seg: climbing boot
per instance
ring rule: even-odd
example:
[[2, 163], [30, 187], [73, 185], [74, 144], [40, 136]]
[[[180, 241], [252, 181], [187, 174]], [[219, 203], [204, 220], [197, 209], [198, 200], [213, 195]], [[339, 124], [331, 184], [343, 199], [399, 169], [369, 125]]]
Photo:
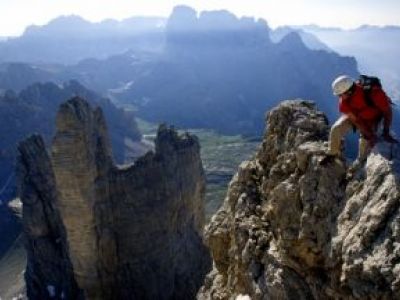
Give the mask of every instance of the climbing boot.
[[325, 166], [332, 163], [336, 163], [341, 165], [344, 167], [346, 166], [346, 162], [345, 158], [341, 155], [336, 155], [328, 153], [319, 161], [319, 165], [324, 166]]

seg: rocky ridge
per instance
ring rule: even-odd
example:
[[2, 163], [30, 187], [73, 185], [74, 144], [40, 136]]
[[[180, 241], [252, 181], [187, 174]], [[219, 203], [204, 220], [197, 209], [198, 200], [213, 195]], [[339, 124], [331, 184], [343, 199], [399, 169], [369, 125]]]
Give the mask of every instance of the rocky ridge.
[[263, 142], [254, 159], [242, 163], [231, 183], [222, 207], [213, 217], [205, 232], [206, 240], [213, 258], [213, 269], [207, 276], [197, 296], [198, 299], [235, 299], [241, 295], [255, 299], [400, 299], [400, 294], [400, 212], [399, 208], [400, 190], [400, 153], [397, 147], [381, 142], [373, 149], [364, 168], [360, 170], [351, 179], [346, 176], [347, 166], [339, 160], [325, 164], [320, 163], [326, 148], [326, 141], [329, 129], [326, 117], [309, 102], [301, 101], [286, 101], [271, 111], [267, 118], [267, 127]]
[[61, 105], [57, 117], [57, 128], [50, 155], [46, 151], [44, 143], [40, 136], [32, 136], [19, 145], [17, 172], [19, 192], [23, 205], [23, 221], [29, 262], [26, 270], [27, 294], [30, 299], [189, 299], [194, 297], [210, 265], [209, 254], [202, 242], [202, 231], [204, 224], [203, 200], [205, 189], [205, 179], [199, 153], [198, 139], [190, 135], [179, 136], [173, 129], [161, 125], [155, 143], [155, 153], [149, 152], [131, 166], [118, 167], [114, 165], [106, 125], [101, 109], [94, 110], [81, 98], [76, 97]]

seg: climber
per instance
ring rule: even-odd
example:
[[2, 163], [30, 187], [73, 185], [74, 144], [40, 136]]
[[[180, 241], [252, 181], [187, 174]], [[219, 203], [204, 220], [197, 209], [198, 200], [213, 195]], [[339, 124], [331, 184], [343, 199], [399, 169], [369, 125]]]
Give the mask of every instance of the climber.
[[391, 136], [390, 132], [390, 128], [392, 120], [392, 115], [391, 100], [382, 89], [379, 78], [361, 75], [359, 80], [355, 81], [350, 77], [346, 75], [338, 76], [333, 82], [332, 85], [333, 94], [339, 97], [339, 110], [343, 115], [335, 122], [330, 131], [328, 157], [339, 157], [341, 153], [342, 140], [346, 133], [352, 129], [356, 129], [360, 132], [358, 156], [354, 164], [361, 165], [366, 159], [371, 149], [377, 141], [377, 133], [379, 125], [383, 118], [383, 131], [382, 136], [384, 140], [390, 143], [399, 143], [396, 139]]

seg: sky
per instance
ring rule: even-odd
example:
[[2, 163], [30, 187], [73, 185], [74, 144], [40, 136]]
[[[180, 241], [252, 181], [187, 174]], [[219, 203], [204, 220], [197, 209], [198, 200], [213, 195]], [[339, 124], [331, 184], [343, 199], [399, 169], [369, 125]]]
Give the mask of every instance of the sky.
[[315, 24], [326, 27], [354, 28], [365, 24], [374, 25], [400, 25], [400, 0], [257, 0], [218, 0], [183, 0], [179, 1], [173, 0], [142, 0], [138, 1], [132, 0], [0, 0], [0, 36], [14, 36], [22, 34], [25, 28], [30, 25], [43, 25], [60, 15], [79, 15], [88, 20], [96, 22], [110, 18], [119, 20], [133, 16], [168, 16], [176, 5], [182, 4], [190, 6], [199, 11], [207, 10], [226, 9], [238, 16], [251, 16], [265, 19], [272, 28], [284, 25], [294, 25]]

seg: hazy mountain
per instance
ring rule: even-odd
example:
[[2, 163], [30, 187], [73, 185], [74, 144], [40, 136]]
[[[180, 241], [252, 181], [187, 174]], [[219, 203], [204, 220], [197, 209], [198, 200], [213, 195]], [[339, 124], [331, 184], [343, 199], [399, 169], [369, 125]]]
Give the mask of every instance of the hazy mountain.
[[260, 134], [262, 129], [264, 111], [282, 99], [301, 98], [316, 100], [321, 108], [331, 116], [335, 116], [337, 109], [330, 88], [332, 80], [340, 73], [357, 74], [356, 62], [353, 58], [345, 57], [319, 50], [311, 50], [305, 46], [298, 34], [292, 33], [276, 44], [271, 41], [269, 28], [265, 22], [247, 18], [239, 19], [227, 11], [202, 12], [197, 18], [197, 12], [188, 7], [181, 6], [174, 9], [166, 28], [166, 50], [160, 60], [145, 73], [140, 76], [116, 98], [137, 105], [138, 114], [152, 121], [165, 121], [186, 127], [216, 128], [222, 132]]
[[[0, 98], [0, 183], [1, 188], [6, 184], [8, 179], [14, 172], [14, 161], [16, 144], [26, 136], [35, 132], [43, 134], [47, 139], [52, 136], [54, 129], [54, 121], [57, 109], [60, 103], [73, 96], [78, 95], [87, 99], [93, 104], [102, 107], [109, 126], [114, 152], [114, 156], [118, 162], [124, 162], [126, 148], [125, 143], [127, 138], [133, 141], [140, 140], [141, 136], [137, 128], [136, 122], [132, 114], [117, 108], [107, 99], [102, 97], [87, 89], [77, 82], [71, 81], [61, 86], [53, 83], [37, 83], [30, 86], [18, 93], [8, 90]], [[9, 194], [13, 192], [13, 183], [0, 195], [2, 200], [7, 199]]]
[[[304, 44], [309, 48], [315, 50], [324, 50], [329, 52], [333, 52], [333, 50], [331, 49], [325, 44], [319, 40], [316, 36], [301, 29], [297, 29], [296, 31], [300, 36]], [[294, 31], [295, 30], [291, 27], [287, 26], [283, 26], [275, 29], [276, 30], [271, 30], [270, 37], [271, 35], [271, 40], [275, 43], [279, 43], [285, 36]]]
[[19, 91], [34, 83], [39, 82], [44, 82], [49, 81], [56, 80], [55, 73], [49, 70], [46, 70], [44, 66], [39, 67], [22, 63], [4, 63], [0, 65], [0, 91], [4, 91], [8, 89], [11, 89], [15, 91]]
[[400, 26], [391, 26], [381, 27], [365, 25], [353, 30], [344, 30], [336, 28], [323, 28], [316, 26], [301, 26], [297, 27], [316, 36], [320, 40], [333, 50], [343, 55], [348, 55], [355, 56], [359, 64], [359, 70], [363, 73], [376, 75], [383, 79], [383, 83], [391, 96], [398, 101], [400, 98], [400, 61], [398, 58], [400, 51]]
[[[275, 44], [271, 36], [275, 35], [264, 21], [251, 18], [239, 18], [226, 11], [207, 11], [199, 13], [188, 7], [180, 6], [175, 8], [167, 23], [164, 34], [166, 42], [162, 52], [129, 51], [103, 59], [92, 57], [66, 67], [56, 66], [44, 68], [40, 74], [33, 73], [40, 82], [50, 72], [53, 76], [52, 80], [58, 83], [70, 79], [78, 80], [96, 91], [111, 94], [114, 100], [135, 106], [140, 116], [156, 122], [166, 121], [183, 127], [214, 128], [224, 132], [258, 134], [262, 131], [263, 112], [282, 99], [301, 98], [316, 100], [322, 109], [332, 117], [336, 116], [337, 111], [330, 89], [331, 81], [340, 73], [358, 74], [355, 59], [348, 57], [342, 57], [332, 52], [308, 49], [298, 34], [287, 34]], [[58, 34], [71, 44], [81, 45], [79, 40], [89, 36], [94, 39], [100, 36], [105, 36], [114, 29], [116, 22], [110, 21], [93, 24], [77, 17], [61, 17], [42, 27], [30, 27], [20, 39], [34, 36], [36, 40], [42, 40], [51, 46], [54, 37]], [[161, 32], [160, 21], [157, 26], [150, 19], [142, 31], [152, 28], [156, 32]], [[131, 23], [119, 23], [121, 35], [125, 35], [135, 19], [131, 19]], [[319, 44], [316, 38], [313, 44]]]
[[119, 93], [125, 89], [137, 79], [142, 74], [148, 72], [159, 59], [159, 55], [157, 54], [145, 52], [135, 52], [130, 51], [120, 54], [111, 56], [106, 59], [98, 59], [92, 58], [83, 60], [76, 64], [60, 69], [57, 77], [63, 81], [71, 79], [77, 80], [86, 86], [103, 94], [112, 93]]
[[111, 55], [124, 52], [130, 49], [151, 51], [159, 51], [163, 44], [163, 29], [165, 22], [165, 18], [155, 17], [133, 17], [122, 21], [106, 20], [99, 23], [91, 23], [77, 16], [62, 16], [51, 21], [47, 24], [43, 26], [29, 26], [21, 37], [11, 38], [0, 43], [0, 61], [18, 61], [36, 63], [40, 62], [51, 63], [61, 63], [70, 64], [86, 58], [105, 58]]
[[129, 51], [125, 53], [111, 56], [105, 59], [88, 58], [83, 60], [76, 64], [66, 66], [57, 64], [40, 64], [18, 63], [6, 63], [0, 64], [0, 94], [4, 94], [7, 89], [11, 89], [17, 92], [35, 83], [54, 82], [52, 83], [61, 84], [66, 81], [73, 80], [78, 81], [87, 87], [101, 94], [107, 94], [110, 90], [116, 92], [149, 68], [157, 57], [156, 55], [149, 53], [136, 53]]
[[[27, 73], [34, 73], [30, 80], [42, 81], [49, 73], [53, 76], [51, 80], [58, 83], [71, 79], [78, 80], [87, 86], [103, 94], [108, 93], [116, 101], [126, 104], [133, 104], [142, 118], [157, 122], [166, 121], [183, 127], [212, 128], [228, 133], [260, 134], [262, 130], [263, 112], [283, 99], [302, 98], [316, 100], [321, 108], [332, 117], [336, 117], [337, 111], [336, 105], [331, 105], [335, 100], [330, 91], [330, 83], [340, 73], [358, 74], [355, 59], [348, 57], [342, 57], [332, 52], [308, 49], [298, 34], [288, 34], [275, 44], [272, 39], [273, 33], [264, 21], [251, 18], [238, 18], [227, 11], [206, 11], [199, 14], [189, 7], [178, 6], [174, 10], [167, 23], [165, 30], [150, 19], [143, 30], [151, 28], [156, 32], [165, 34], [165, 45], [160, 52], [130, 51], [100, 59], [101, 47], [96, 48], [96, 56], [68, 66], [53, 65], [49, 68], [49, 64], [27, 68]], [[111, 21], [93, 24], [77, 17], [63, 17], [50, 22], [47, 26], [29, 28], [21, 38], [21, 42], [30, 37], [48, 44], [40, 51], [45, 52], [52, 48], [53, 38], [58, 35], [72, 47], [83, 45], [81, 41], [90, 36], [92, 41], [100, 35], [107, 36], [117, 22]], [[133, 23], [122, 23], [120, 31], [123, 37]], [[74, 53], [63, 48], [62, 53]], [[38, 75], [32, 69], [37, 71], [42, 68]], [[49, 55], [50, 63], [53, 56]]]

